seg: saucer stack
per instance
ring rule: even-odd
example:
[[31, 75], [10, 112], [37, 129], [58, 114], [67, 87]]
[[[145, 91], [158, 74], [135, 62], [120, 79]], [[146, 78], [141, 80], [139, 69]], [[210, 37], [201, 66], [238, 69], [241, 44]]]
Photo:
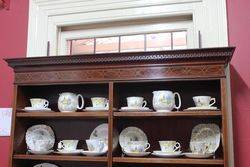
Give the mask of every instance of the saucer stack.
[[143, 99], [145, 98], [141, 97], [131, 96], [132, 97], [127, 97], [127, 106], [123, 107], [120, 107], [122, 108], [118, 111], [125, 112], [138, 112], [138, 111], [142, 112], [153, 111], [147, 107], [146, 108], [147, 102]]
[[168, 158], [173, 158], [182, 156], [182, 151], [180, 151], [181, 146], [179, 142], [175, 141], [159, 141], [160, 146], [161, 150], [157, 151], [153, 151], [153, 153], [152, 154], [159, 157]]
[[57, 151], [55, 152], [54, 153], [62, 155], [76, 155], [80, 154], [82, 150], [81, 149], [77, 149], [77, 146], [79, 141], [77, 140], [63, 140], [59, 142], [58, 145]]
[[52, 109], [48, 108], [49, 104], [49, 101], [45, 99], [39, 98], [31, 98], [30, 100], [31, 106], [29, 107], [25, 107], [23, 110], [27, 112], [41, 112], [52, 111], [50, 110]]
[[93, 97], [91, 98], [92, 106], [93, 107], [87, 107], [83, 110], [86, 111], [108, 111], [109, 107], [109, 100], [107, 98], [101, 97]]
[[119, 140], [120, 145], [124, 154], [125, 154], [128, 156], [139, 157], [146, 156], [150, 154], [150, 152], [146, 152], [148, 151], [146, 150], [150, 148], [150, 143], [149, 145], [148, 140], [146, 134], [140, 129], [136, 127], [127, 127], [120, 133]]
[[192, 158], [209, 158], [213, 156], [214, 156], [214, 154], [219, 147], [220, 143], [220, 129], [218, 125], [214, 124], [199, 124], [193, 128], [190, 143], [190, 148], [191, 152], [185, 153], [183, 154], [187, 157]]
[[48, 154], [53, 152], [53, 149], [52, 151], [55, 141], [55, 136], [53, 131], [49, 126], [43, 125], [36, 125], [31, 127], [27, 130], [25, 138], [28, 149], [28, 152], [34, 154], [39, 154], [43, 155], [44, 154]]

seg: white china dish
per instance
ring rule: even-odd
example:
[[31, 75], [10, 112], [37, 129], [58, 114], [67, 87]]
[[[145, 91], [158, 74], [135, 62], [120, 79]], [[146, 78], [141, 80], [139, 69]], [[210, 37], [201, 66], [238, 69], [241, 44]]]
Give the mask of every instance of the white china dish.
[[77, 147], [79, 140], [61, 140], [58, 144], [58, 150], [66, 151], [70, 151], [78, 149], [77, 148]]
[[148, 143], [148, 140], [146, 134], [140, 129], [136, 127], [128, 127], [126, 128], [120, 133], [119, 138], [119, 142], [122, 149], [126, 148], [126, 147], [130, 141], [145, 141], [143, 142]]
[[85, 151], [81, 151], [81, 154], [88, 156], [99, 156], [103, 155], [107, 153], [107, 151], [98, 152], [96, 151], [87, 151], [83, 150]]
[[153, 111], [147, 107], [121, 107], [121, 109], [119, 109], [119, 111], [124, 112], [148, 112]]
[[77, 150], [58, 150], [54, 152], [55, 154], [66, 155], [78, 155], [84, 150], [80, 149], [75, 149]]
[[214, 154], [212, 153], [199, 154], [190, 152], [191, 153], [184, 153], [182, 154], [189, 158], [193, 158], [200, 159], [210, 158], [214, 156]]
[[51, 150], [39, 151], [28, 150], [29, 153], [37, 155], [46, 155], [54, 152], [54, 150]]
[[123, 151], [124, 154], [128, 156], [135, 157], [142, 157], [147, 156], [151, 154], [151, 152], [129, 152]]
[[109, 104], [109, 100], [107, 98], [101, 97], [92, 97], [91, 100], [93, 108], [108, 108]]
[[[89, 138], [90, 139], [101, 139], [105, 141], [106, 145], [108, 145], [108, 125], [109, 124], [106, 123], [102, 124], [96, 127], [92, 132]], [[113, 129], [113, 150], [118, 146], [119, 134], [117, 130], [115, 129]]]
[[38, 109], [40, 108], [28, 107], [24, 107], [26, 108], [22, 109], [23, 111], [30, 112], [50, 112], [53, 111], [49, 108], [42, 108]]
[[83, 111], [107, 111], [110, 109], [108, 107], [102, 108], [89, 107], [85, 107], [87, 108], [83, 109]]
[[47, 147], [46, 145], [46, 150], [48, 150], [52, 149], [55, 143], [55, 136], [53, 131], [52, 128], [46, 125], [41, 124], [39, 125], [35, 125], [31, 127], [27, 130], [25, 138], [27, 146], [29, 150], [38, 151], [44, 151], [45, 148], [42, 148], [42, 150], [38, 150], [41, 148], [37, 148], [36, 143], [36, 141], [41, 140], [47, 140], [49, 141]]
[[144, 99], [145, 98], [141, 97], [132, 96], [130, 97], [125, 98], [127, 99], [127, 106], [132, 108], [135, 107], [137, 108], [146, 107], [147, 103]]
[[207, 106], [203, 107], [190, 107], [184, 110], [218, 110], [218, 108], [216, 107], [210, 106]]
[[31, 107], [39, 109], [44, 108], [48, 108], [49, 104], [49, 101], [45, 99], [39, 98], [32, 98], [30, 99]]
[[181, 146], [179, 142], [171, 140], [166, 140], [168, 141], [159, 141], [159, 146], [160, 144], [161, 151], [166, 152], [173, 153], [171, 152], [176, 152], [180, 151]]
[[208, 148], [208, 152], [210, 153], [214, 153], [219, 148], [220, 142], [220, 137], [221, 135], [219, 126], [215, 124], [200, 124], [196, 126], [195, 126], [192, 131], [190, 143], [190, 148], [191, 152], [195, 152], [196, 151], [192, 149], [195, 148], [191, 145], [194, 144], [196, 143], [194, 142], [204, 142]]
[[57, 167], [59, 166], [49, 163], [40, 163], [42, 164], [38, 164], [32, 167]]
[[153, 151], [152, 155], [164, 158], [172, 158], [179, 157], [183, 155], [181, 151], [171, 152], [156, 151]]
[[193, 99], [194, 102], [196, 107], [207, 107], [211, 106], [210, 107], [214, 105], [216, 103], [216, 99], [209, 96], [194, 96]]
[[121, 149], [125, 152], [138, 152], [136, 153], [142, 152], [146, 152], [146, 149], [147, 151], [150, 147], [150, 144], [146, 142], [142, 141], [129, 141], [126, 146]]
[[108, 150], [108, 146], [106, 142], [104, 140], [100, 139], [88, 139], [87, 141], [86, 139], [87, 148], [88, 146], [88, 151], [101, 152], [109, 151]]

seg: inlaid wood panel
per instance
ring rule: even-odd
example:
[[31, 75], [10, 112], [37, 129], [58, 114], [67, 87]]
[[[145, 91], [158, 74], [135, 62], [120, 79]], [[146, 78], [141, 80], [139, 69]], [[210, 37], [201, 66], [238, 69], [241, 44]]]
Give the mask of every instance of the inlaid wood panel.
[[39, 84], [44, 83], [52, 83], [73, 82], [96, 81], [119, 80], [130, 80], [137, 79], [135, 80], [150, 79], [164, 79], [169, 78], [167, 79], [186, 78], [195, 78], [200, 77], [198, 78], [217, 77], [224, 77], [225, 73], [224, 72], [224, 66], [220, 65], [204, 65], [200, 66], [178, 66], [168, 67], [164, 66], [158, 67], [139, 67], [121, 68], [107, 69], [83, 70], [55, 71], [35, 72], [15, 73], [15, 84], [35, 83]]

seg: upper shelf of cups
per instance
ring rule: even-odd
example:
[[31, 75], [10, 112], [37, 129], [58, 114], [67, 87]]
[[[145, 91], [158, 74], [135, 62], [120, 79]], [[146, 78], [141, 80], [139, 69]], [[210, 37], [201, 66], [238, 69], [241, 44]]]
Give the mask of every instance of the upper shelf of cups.
[[[180, 111], [188, 109], [191, 110], [213, 110], [220, 109], [221, 105], [220, 98], [221, 98], [220, 87], [220, 80], [207, 80], [205, 81], [176, 81], [138, 82], [114, 83], [114, 97], [112, 100], [114, 108], [121, 111], [150, 111], [154, 110], [159, 112]], [[110, 91], [107, 83], [100, 83], [98, 84], [87, 84], [65, 85], [28, 86], [19, 86], [19, 92], [21, 92], [17, 100], [17, 108], [19, 109], [24, 108], [30, 110], [47, 110], [51, 109], [54, 111], [66, 112], [85, 111], [108, 111], [109, 107], [109, 99], [108, 99]]]

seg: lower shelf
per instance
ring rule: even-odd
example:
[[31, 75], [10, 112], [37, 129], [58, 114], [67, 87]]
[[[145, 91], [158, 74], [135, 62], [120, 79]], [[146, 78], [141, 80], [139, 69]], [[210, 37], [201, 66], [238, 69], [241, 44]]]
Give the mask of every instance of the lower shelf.
[[79, 156], [68, 156], [52, 155], [34, 155], [22, 154], [18, 154], [13, 156], [14, 159], [23, 160], [37, 160], [54, 161], [72, 161], [89, 162], [107, 162], [108, 160], [108, 158], [106, 157], [95, 157]]
[[197, 159], [179, 158], [154, 158], [148, 157], [150, 158], [146, 158], [124, 157], [114, 157], [113, 160], [114, 163], [127, 163], [140, 164], [138, 163], [145, 164], [180, 164], [205, 165], [223, 165], [224, 163], [223, 159]]

